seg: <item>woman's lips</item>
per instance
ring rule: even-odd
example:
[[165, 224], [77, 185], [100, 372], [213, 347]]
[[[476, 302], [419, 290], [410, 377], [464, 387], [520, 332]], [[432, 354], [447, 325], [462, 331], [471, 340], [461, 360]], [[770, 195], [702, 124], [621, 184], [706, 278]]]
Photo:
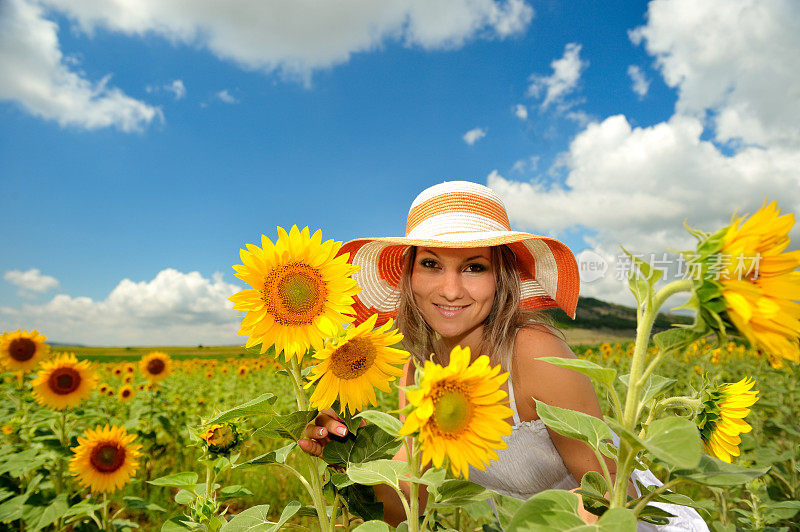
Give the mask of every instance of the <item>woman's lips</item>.
[[440, 314], [446, 318], [452, 318], [457, 316], [465, 309], [470, 305], [444, 305], [434, 304], [434, 307], [436, 307]]

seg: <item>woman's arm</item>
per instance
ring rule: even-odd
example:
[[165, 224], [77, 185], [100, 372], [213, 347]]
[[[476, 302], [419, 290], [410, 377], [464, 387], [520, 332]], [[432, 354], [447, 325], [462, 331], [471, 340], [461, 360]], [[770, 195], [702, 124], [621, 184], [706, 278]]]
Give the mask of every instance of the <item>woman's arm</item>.
[[[589, 378], [578, 372], [541, 361], [537, 358], [550, 356], [566, 358], [576, 358], [567, 344], [560, 338], [549, 331], [537, 328], [523, 328], [518, 332], [515, 342], [512, 374], [514, 379], [515, 395], [521, 398], [517, 403], [521, 420], [538, 419], [534, 398], [550, 405], [586, 413], [602, 420], [603, 415], [593, 386]], [[561, 435], [547, 428], [552, 440], [564, 463], [579, 484], [585, 472], [592, 471], [602, 472], [602, 468], [590, 446], [581, 441]], [[605, 458], [606, 465], [613, 479], [616, 472], [616, 464], [612, 459]], [[629, 492], [635, 497], [633, 486], [629, 486]]]

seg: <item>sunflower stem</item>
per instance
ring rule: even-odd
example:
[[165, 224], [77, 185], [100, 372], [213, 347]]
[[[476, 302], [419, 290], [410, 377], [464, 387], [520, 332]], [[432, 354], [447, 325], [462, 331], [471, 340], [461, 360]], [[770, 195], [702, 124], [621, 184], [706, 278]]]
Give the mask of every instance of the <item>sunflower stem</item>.
[[409, 532], [419, 532], [419, 488], [420, 484], [414, 480], [420, 477], [419, 456], [419, 443], [416, 438], [413, 438], [411, 444], [411, 453], [409, 456], [409, 464], [411, 473], [410, 486], [410, 515], [408, 516]]
[[[690, 279], [685, 279], [672, 282], [663, 287], [649, 300], [650, 304], [646, 301], [639, 302], [637, 308], [637, 330], [629, 377], [629, 385], [622, 417], [622, 425], [628, 430], [634, 433], [642, 407], [640, 396], [642, 388], [647, 377], [656, 368], [652, 363], [645, 374], [645, 365], [648, 347], [653, 324], [661, 307], [668, 298], [677, 293], [691, 290], [694, 282]], [[615, 481], [611, 495], [611, 507], [624, 507], [626, 502], [629, 480], [636, 457], [636, 450], [625, 440], [621, 440], [617, 461], [618, 465]], [[658, 355], [653, 362], [660, 361]]]
[[678, 479], [674, 479], [667, 482], [650, 493], [640, 499], [640, 500], [633, 509], [633, 512], [638, 516], [639, 512], [643, 510], [652, 499], [670, 489], [684, 480], [679, 478]]
[[104, 532], [110, 532], [109, 524], [109, 506], [107, 493], [103, 491], [102, 519], [102, 528]]
[[[325, 499], [322, 489], [322, 484], [318, 468], [319, 459], [306, 454], [302, 453], [303, 460], [307, 465], [309, 473], [310, 487], [309, 492], [312, 498], [317, 513], [321, 531], [326, 532], [330, 530], [330, 522], [327, 517]], [[297, 357], [290, 357], [288, 372], [291, 377], [294, 386], [298, 410], [304, 411], [308, 409], [308, 400], [303, 390], [301, 370]]]

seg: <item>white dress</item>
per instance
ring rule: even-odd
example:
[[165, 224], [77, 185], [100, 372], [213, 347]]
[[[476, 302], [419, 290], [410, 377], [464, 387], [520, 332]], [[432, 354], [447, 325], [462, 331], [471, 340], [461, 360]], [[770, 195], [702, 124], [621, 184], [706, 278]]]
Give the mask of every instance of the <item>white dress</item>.
[[[545, 425], [540, 419], [532, 421], [521, 421], [516, 406], [510, 373], [508, 383], [510, 407], [513, 411], [514, 424], [512, 434], [503, 438], [509, 447], [497, 451], [499, 459], [491, 462], [489, 467], [485, 471], [469, 467], [469, 480], [501, 494], [525, 500], [535, 494], [548, 489], [572, 489], [580, 486], [567, 468], [552, 441]], [[669, 523], [664, 525], [653, 525], [639, 521], [638, 530], [643, 532], [648, 531], [668, 532], [687, 531], [705, 532], [709, 530], [705, 522], [695, 510], [684, 506], [662, 503], [651, 503], [677, 516], [670, 519]], [[631, 477], [645, 486], [661, 485], [660, 481], [648, 470], [643, 471], [635, 470]], [[618, 445], [616, 434], [614, 443]]]

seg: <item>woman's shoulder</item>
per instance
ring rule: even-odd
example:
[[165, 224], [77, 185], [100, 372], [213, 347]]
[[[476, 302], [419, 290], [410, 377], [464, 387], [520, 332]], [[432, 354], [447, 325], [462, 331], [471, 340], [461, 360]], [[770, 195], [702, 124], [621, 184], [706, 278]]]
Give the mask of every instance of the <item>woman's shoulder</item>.
[[516, 336], [512, 364], [512, 373], [514, 377], [514, 385], [520, 387], [520, 392], [527, 397], [533, 397], [552, 405], [573, 408], [584, 402], [584, 394], [594, 396], [590, 380], [584, 374], [540, 360], [543, 357], [577, 358], [573, 353], [562, 336], [550, 326], [539, 324], [533, 324], [519, 329]]
[[532, 361], [538, 358], [553, 356], [565, 358], [575, 358], [565, 339], [562, 332], [555, 327], [541, 322], [531, 322], [525, 324], [517, 330], [514, 343], [514, 361]]

